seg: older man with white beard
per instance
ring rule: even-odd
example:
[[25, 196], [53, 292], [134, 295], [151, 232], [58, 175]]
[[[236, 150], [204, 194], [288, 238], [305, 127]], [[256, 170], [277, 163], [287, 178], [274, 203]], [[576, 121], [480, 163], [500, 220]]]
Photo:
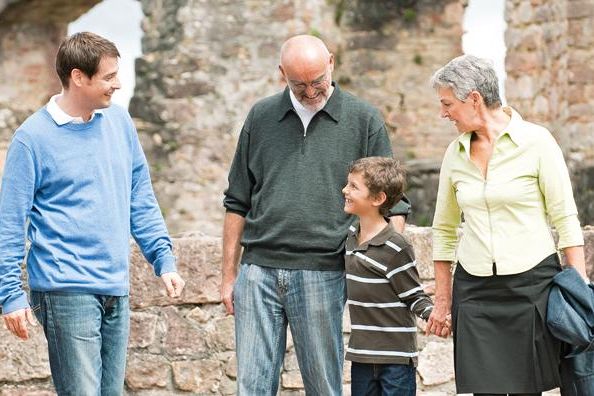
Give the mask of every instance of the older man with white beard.
[[[342, 210], [343, 200], [340, 189], [346, 183], [348, 163], [363, 157], [393, 155], [381, 114], [373, 107], [342, 90], [332, 80], [334, 58], [320, 39], [306, 35], [291, 37], [282, 45], [279, 69], [288, 86], [284, 91], [256, 103], [249, 113], [241, 132], [224, 199], [225, 212], [221, 296], [228, 313], [235, 315], [236, 342], [238, 369], [238, 395], [276, 395], [286, 344], [286, 328], [290, 326], [306, 393], [314, 395], [340, 395], [342, 391], [343, 344], [341, 324], [345, 298], [343, 243], [353, 219]], [[401, 232], [411, 205], [402, 201], [392, 209], [392, 223]], [[238, 264], [242, 245], [243, 253], [238, 272]]]

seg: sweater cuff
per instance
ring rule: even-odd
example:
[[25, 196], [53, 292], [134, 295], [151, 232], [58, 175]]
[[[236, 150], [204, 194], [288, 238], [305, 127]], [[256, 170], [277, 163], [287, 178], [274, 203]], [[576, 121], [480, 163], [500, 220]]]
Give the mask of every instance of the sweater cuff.
[[10, 313], [21, 309], [25, 309], [30, 307], [27, 296], [25, 292], [22, 291], [13, 297], [7, 298], [2, 306], [2, 314], [5, 315]]
[[160, 257], [153, 263], [154, 271], [157, 276], [160, 276], [165, 273], [173, 272], [177, 272], [176, 267], [176, 257], [171, 254], [170, 254]]
[[408, 201], [408, 198], [404, 197], [400, 201], [395, 204], [390, 210], [388, 215], [389, 217], [394, 216], [403, 216], [407, 217], [411, 212], [411, 205]]

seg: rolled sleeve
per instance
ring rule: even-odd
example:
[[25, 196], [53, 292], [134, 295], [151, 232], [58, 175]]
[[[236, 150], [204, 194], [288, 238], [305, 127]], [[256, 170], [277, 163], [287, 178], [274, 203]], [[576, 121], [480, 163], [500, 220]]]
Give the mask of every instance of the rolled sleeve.
[[583, 235], [577, 215], [578, 213], [574, 198], [568, 170], [560, 148], [550, 133], [546, 133], [542, 140], [540, 150], [539, 171], [538, 176], [540, 189], [543, 195], [546, 213], [557, 231], [559, 236], [558, 249], [574, 246], [580, 246], [584, 244]]
[[454, 187], [451, 182], [450, 173], [450, 162], [453, 156], [452, 147], [451, 145], [446, 152], [441, 167], [435, 213], [432, 227], [433, 249], [433, 260], [438, 261], [456, 261], [456, 249], [458, 242], [458, 235], [457, 231], [461, 221], [461, 211], [458, 205], [455, 193]]
[[228, 176], [228, 188], [225, 190], [223, 204], [227, 211], [240, 215], [245, 217], [251, 208], [251, 197], [254, 184], [254, 178], [249, 169], [249, 147], [250, 137], [248, 124], [252, 116], [251, 112], [241, 132], [232, 164]]

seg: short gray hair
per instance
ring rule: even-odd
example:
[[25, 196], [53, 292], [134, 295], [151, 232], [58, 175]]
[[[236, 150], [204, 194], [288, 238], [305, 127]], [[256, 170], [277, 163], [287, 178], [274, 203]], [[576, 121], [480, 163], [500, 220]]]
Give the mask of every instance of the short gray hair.
[[435, 72], [431, 79], [431, 84], [435, 89], [442, 88], [451, 88], [454, 94], [459, 100], [464, 101], [472, 91], [476, 91], [481, 94], [487, 108], [491, 109], [500, 107], [502, 103], [499, 92], [498, 79], [492, 64], [487, 60], [471, 55], [463, 55], [453, 59], [444, 66]]

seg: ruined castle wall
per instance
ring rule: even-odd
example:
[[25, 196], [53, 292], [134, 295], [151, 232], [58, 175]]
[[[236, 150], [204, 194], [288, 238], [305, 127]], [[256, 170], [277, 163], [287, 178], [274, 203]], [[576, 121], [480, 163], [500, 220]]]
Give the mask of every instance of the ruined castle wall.
[[316, 34], [323, 38], [336, 57], [335, 80], [344, 88], [376, 105], [385, 116], [396, 156], [404, 160], [438, 159], [456, 132], [438, 117], [438, 103], [427, 81], [433, 70], [461, 52], [463, 1], [451, 0], [440, 2], [420, 1], [406, 14], [389, 0], [370, 3], [358, 0], [224, 1], [165, 0], [157, 2], [142, 1], [146, 17], [144, 22], [143, 55], [137, 62], [137, 84], [130, 108], [132, 115], [137, 119], [143, 143], [151, 164], [155, 188], [171, 231], [198, 230], [219, 236], [223, 217], [222, 193], [226, 185], [226, 176], [240, 129], [250, 107], [259, 99], [285, 88], [277, 69], [280, 44], [290, 36], [302, 33]]
[[507, 50], [506, 67], [508, 77], [506, 85], [508, 103], [517, 108], [526, 119], [543, 124], [548, 127], [555, 136], [563, 149], [571, 173], [575, 197], [583, 224], [590, 224], [594, 219], [594, 37], [594, 0], [506, 0], [506, 20], [508, 24], [506, 35]]
[[[174, 251], [178, 259], [178, 270], [188, 283], [180, 300], [171, 300], [166, 296], [161, 283], [134, 245], [131, 257], [131, 328], [126, 375], [126, 393], [131, 395], [150, 396], [172, 394], [231, 395], [236, 393], [236, 367], [233, 317], [226, 315], [219, 296], [221, 249], [221, 238], [198, 234], [186, 234], [174, 239]], [[46, 396], [55, 394], [51, 385], [46, 342], [39, 327], [34, 328], [32, 339], [26, 342], [18, 341], [0, 325], [0, 396]], [[420, 354], [417, 381], [420, 396], [441, 396], [454, 395], [452, 342], [433, 336], [427, 337], [422, 334], [424, 323], [418, 321]], [[411, 226], [406, 229], [406, 235], [414, 246], [418, 270], [427, 291], [432, 294], [434, 288], [431, 240], [431, 229]], [[304, 395], [303, 386], [290, 336], [287, 343], [287, 353], [281, 375], [281, 395]], [[586, 243], [587, 273], [594, 280], [594, 228], [588, 227], [583, 230]], [[343, 323], [345, 344], [350, 332], [349, 312], [345, 312]], [[345, 394], [350, 395], [350, 371], [348, 361], [345, 365]]]

